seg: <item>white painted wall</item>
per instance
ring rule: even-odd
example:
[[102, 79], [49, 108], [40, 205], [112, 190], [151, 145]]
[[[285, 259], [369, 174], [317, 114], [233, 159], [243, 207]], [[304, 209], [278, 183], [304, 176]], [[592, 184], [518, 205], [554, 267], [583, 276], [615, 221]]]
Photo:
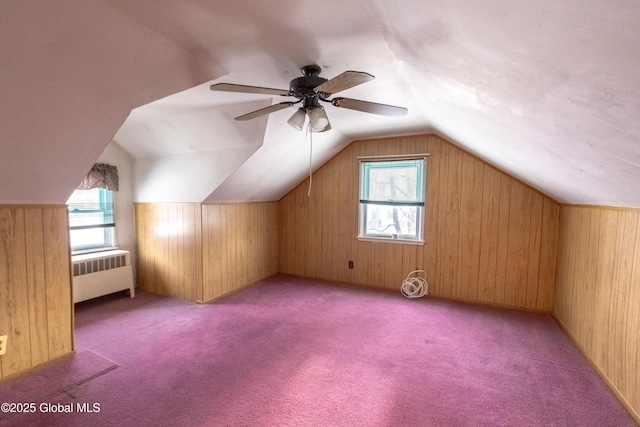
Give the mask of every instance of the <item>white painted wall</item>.
[[[434, 131], [561, 202], [607, 205], [640, 206], [640, 123], [638, 88], [640, 84], [640, 3], [634, 0], [569, 2], [520, 0], [475, 2], [454, 1], [374, 0], [299, 2], [293, 7], [245, 0], [191, 1], [68, 0], [64, 1], [2, 0], [0, 14], [0, 204], [64, 204], [76, 184], [112, 139], [137, 159], [159, 157], [140, 161], [140, 176], [166, 177], [158, 185], [145, 178], [140, 193], [144, 201], [277, 200], [307, 175], [307, 147], [300, 131], [294, 137], [286, 122], [292, 113], [289, 108], [255, 121], [237, 122], [233, 117], [282, 100], [267, 95], [211, 92], [209, 83], [224, 82], [286, 88], [301, 66], [317, 62], [327, 79], [349, 69], [374, 73], [376, 80], [341, 92], [341, 96], [408, 107], [407, 117], [384, 117], [327, 106], [333, 130], [317, 137], [318, 161], [337, 153], [347, 140]], [[180, 192], [175, 177], [189, 182], [219, 164], [234, 171], [219, 189], [213, 185], [198, 195]], [[238, 168], [234, 151], [227, 160], [210, 151], [249, 146], [262, 145], [248, 163]], [[168, 200], [163, 190], [172, 186], [179, 199]], [[211, 173], [204, 180], [215, 184], [220, 174]], [[174, 170], [174, 165], [188, 165], [185, 171]], [[160, 157], [178, 155], [175, 161]]]
[[185, 203], [193, 202], [200, 203], [258, 149], [261, 145], [254, 145], [235, 148], [177, 155], [135, 159], [134, 173], [135, 189], [134, 198], [136, 202], [149, 202], [160, 203], [164, 202]]
[[135, 237], [135, 217], [133, 201], [133, 168], [134, 162], [130, 155], [122, 148], [114, 142], [110, 142], [96, 161], [96, 163], [104, 163], [116, 166], [118, 168], [119, 182], [119, 190], [114, 193], [114, 203], [115, 207], [114, 218], [116, 225], [116, 244], [121, 249], [130, 251], [132, 264], [135, 265], [136, 250]]
[[[34, 0], [5, 0], [0, 7], [0, 94], [0, 204], [65, 203], [76, 185], [107, 145], [133, 108], [196, 85], [221, 74], [207, 54], [197, 61], [191, 60], [191, 54], [181, 46], [133, 21], [120, 11], [117, 4], [96, 0], [45, 2]], [[150, 8], [140, 2], [139, 7]]]

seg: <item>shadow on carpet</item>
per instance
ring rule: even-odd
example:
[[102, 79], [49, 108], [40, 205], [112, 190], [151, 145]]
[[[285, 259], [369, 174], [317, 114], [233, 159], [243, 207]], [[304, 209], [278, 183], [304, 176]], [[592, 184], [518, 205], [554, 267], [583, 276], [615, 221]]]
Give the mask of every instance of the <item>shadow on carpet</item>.
[[[118, 367], [116, 363], [90, 350], [87, 350], [65, 356], [60, 359], [37, 368], [28, 373], [0, 383], [0, 402], [22, 403], [27, 402], [39, 403], [45, 401], [62, 392], [100, 376]], [[6, 413], [2, 412], [0, 416], [0, 421], [13, 416], [11, 412]]]

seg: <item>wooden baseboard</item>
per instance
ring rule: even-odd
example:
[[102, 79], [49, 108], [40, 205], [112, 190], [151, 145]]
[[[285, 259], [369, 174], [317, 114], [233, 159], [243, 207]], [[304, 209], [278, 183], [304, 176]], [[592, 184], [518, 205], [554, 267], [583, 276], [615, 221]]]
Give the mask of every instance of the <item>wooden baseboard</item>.
[[553, 313], [552, 314], [553, 318], [566, 335], [567, 335], [576, 347], [599, 375], [605, 383], [625, 408], [636, 423], [640, 426], [640, 414], [632, 406], [625, 397], [611, 381], [605, 373], [593, 360], [586, 352], [585, 349], [577, 340], [562, 321]]
[[196, 300], [196, 303], [201, 304], [209, 304], [214, 303], [219, 300], [256, 285], [261, 282], [269, 279], [278, 275], [278, 273], [265, 277], [254, 282], [249, 283], [233, 290], [217, 296], [206, 300]]
[[[540, 314], [552, 314], [551, 310], [543, 310], [509, 305], [476, 300], [452, 297], [429, 294], [422, 298], [427, 299], [436, 299], [456, 302], [491, 308], [496, 308], [526, 312]], [[279, 275], [298, 278], [302, 279], [322, 281], [330, 284], [343, 286], [355, 289], [368, 290], [390, 293], [401, 295], [400, 286], [393, 288], [339, 281], [330, 279], [318, 278], [285, 273], [278, 273]]]

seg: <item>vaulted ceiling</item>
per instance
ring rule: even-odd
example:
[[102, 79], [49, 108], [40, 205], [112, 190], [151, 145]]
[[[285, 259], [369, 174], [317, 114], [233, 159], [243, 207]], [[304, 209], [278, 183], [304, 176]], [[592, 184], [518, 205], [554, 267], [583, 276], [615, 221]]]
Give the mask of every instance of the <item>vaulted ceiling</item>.
[[300, 66], [320, 64], [323, 77], [330, 78], [350, 69], [374, 74], [375, 80], [342, 92], [341, 96], [408, 107], [407, 117], [387, 117], [326, 106], [332, 130], [313, 135], [312, 167], [318, 167], [354, 139], [431, 132], [439, 134], [561, 202], [612, 205], [640, 206], [640, 6], [633, 0], [606, 2], [591, 0], [549, 1], [371, 0], [336, 1], [264, 0], [63, 0], [55, 2], [36, 0], [3, 0], [0, 11], [0, 203], [63, 203], [86, 171], [112, 139], [135, 159], [135, 192], [137, 201], [232, 201], [277, 200], [305, 177], [309, 169], [310, 136], [285, 124], [295, 107], [242, 123], [232, 118], [283, 100], [273, 96], [209, 91], [211, 83], [226, 82], [288, 89], [290, 79], [300, 76]]

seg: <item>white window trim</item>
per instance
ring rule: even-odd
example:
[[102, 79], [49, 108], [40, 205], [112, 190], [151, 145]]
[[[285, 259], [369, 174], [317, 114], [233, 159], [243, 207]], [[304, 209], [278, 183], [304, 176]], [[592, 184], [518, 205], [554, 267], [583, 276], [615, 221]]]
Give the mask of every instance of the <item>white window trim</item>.
[[416, 245], [424, 245], [425, 241], [421, 239], [420, 240], [399, 238], [382, 237], [360, 236], [356, 236], [358, 241], [370, 242], [395, 244]]
[[[414, 245], [425, 245], [424, 235], [425, 229], [427, 199], [426, 201], [427, 186], [427, 170], [428, 172], [427, 157], [431, 154], [427, 153], [421, 154], [412, 154], [373, 156], [361, 156], [357, 157], [358, 163], [358, 233], [357, 240], [368, 242], [397, 244]], [[372, 161], [399, 161], [401, 160], [423, 160], [424, 164], [423, 167], [422, 186], [424, 193], [424, 205], [420, 211], [420, 225], [417, 239], [411, 239], [383, 236], [377, 237], [369, 235], [362, 235], [363, 205], [360, 201], [361, 179], [361, 166], [363, 162]]]
[[[116, 242], [115, 208], [115, 191], [105, 189], [105, 191], [109, 191], [111, 195], [111, 201], [112, 213], [114, 216], [114, 223], [112, 227], [103, 227], [104, 237], [104, 244], [100, 244], [92, 243], [90, 244], [73, 246], [70, 244], [71, 255], [88, 254], [118, 249]], [[69, 232], [72, 231], [70, 226]]]

